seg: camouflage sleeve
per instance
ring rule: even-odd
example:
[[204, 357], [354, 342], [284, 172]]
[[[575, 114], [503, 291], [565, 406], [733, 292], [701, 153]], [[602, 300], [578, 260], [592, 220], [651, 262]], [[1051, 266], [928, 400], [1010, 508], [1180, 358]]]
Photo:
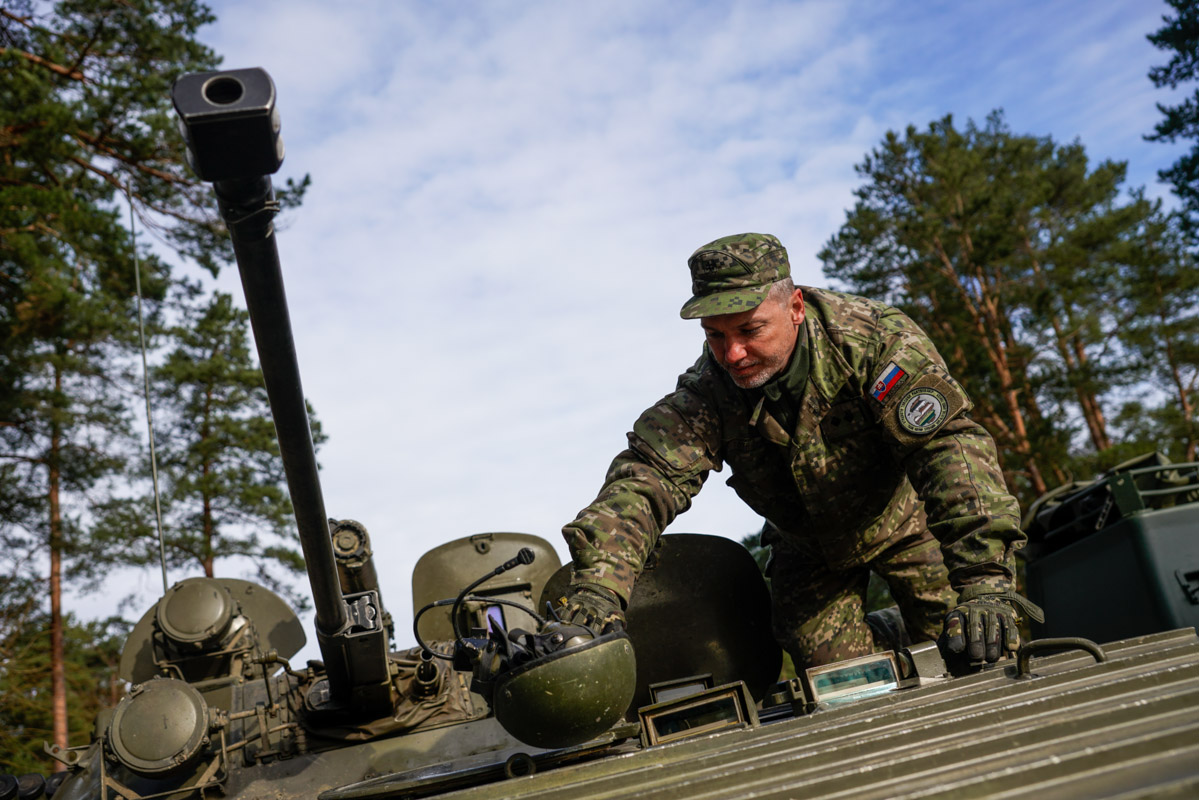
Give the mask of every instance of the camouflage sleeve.
[[881, 316], [878, 352], [868, 374], [878, 376], [866, 390], [885, 430], [889, 431], [895, 453], [924, 504], [930, 530], [939, 541], [952, 584], [957, 590], [972, 584], [988, 584], [1000, 589], [1014, 588], [1014, 552], [1025, 544], [1017, 501], [1006, 488], [993, 439], [987, 431], [967, 414], [973, 405], [924, 332], [905, 315], [893, 309]]
[[688, 509], [711, 469], [720, 469], [718, 419], [708, 403], [693, 389], [680, 388], [644, 412], [628, 435], [629, 448], [618, 455], [611, 464], [598, 497], [562, 530], [574, 562], [572, 584], [595, 584], [614, 591], [627, 604], [635, 580], [664, 528], [679, 514]]

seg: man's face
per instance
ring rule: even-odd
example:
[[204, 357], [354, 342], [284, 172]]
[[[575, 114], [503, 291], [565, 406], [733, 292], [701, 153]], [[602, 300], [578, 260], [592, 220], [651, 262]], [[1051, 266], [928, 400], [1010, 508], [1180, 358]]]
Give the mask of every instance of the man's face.
[[701, 322], [709, 348], [720, 366], [728, 372], [736, 384], [742, 388], [754, 388], [762, 386], [785, 368], [794, 349], [798, 327], [804, 320], [804, 305], [801, 291], [796, 289], [784, 305], [769, 297], [757, 307], [748, 311], [702, 318]]

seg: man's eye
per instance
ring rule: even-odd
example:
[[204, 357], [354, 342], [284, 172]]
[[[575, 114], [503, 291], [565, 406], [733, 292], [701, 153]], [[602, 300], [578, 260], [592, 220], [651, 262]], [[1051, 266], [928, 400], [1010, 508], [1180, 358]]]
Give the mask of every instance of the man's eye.
[[706, 330], [705, 333], [706, 337], [711, 340], [722, 338], [722, 334], [716, 331]]

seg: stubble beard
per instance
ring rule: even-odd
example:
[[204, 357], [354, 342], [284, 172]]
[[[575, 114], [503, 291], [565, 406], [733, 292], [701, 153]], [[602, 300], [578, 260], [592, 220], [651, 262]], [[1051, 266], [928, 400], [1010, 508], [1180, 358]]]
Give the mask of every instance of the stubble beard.
[[752, 389], [759, 388], [775, 377], [782, 369], [784, 365], [783, 359], [777, 357], [761, 361], [756, 366], [755, 371], [742, 375], [737, 375], [729, 365], [722, 365], [733, 381], [741, 389]]

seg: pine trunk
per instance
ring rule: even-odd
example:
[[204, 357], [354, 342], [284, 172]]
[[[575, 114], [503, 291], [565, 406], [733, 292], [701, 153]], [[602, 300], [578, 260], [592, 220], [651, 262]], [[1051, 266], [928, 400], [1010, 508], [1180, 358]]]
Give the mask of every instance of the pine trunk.
[[[1111, 448], [1111, 442], [1106, 432], [1106, 421], [1095, 393], [1087, 389], [1074, 379], [1081, 375], [1088, 359], [1083, 344], [1076, 333], [1067, 333], [1057, 313], [1051, 313], [1050, 318], [1056, 348], [1069, 380], [1072, 384], [1093, 445], [1097, 452]], [[1031, 267], [1039, 285], [1048, 292], [1054, 290], [1047, 285], [1041, 265], [1033, 250], [1032, 244], [1026, 233], [1022, 245], [1030, 260]]]
[[1187, 426], [1187, 434], [1184, 452], [1184, 460], [1190, 462], [1195, 460], [1197, 445], [1194, 427], [1195, 408], [1191, 400], [1191, 394], [1184, 382], [1179, 364], [1172, 343], [1167, 340], [1166, 347], [1167, 360], [1179, 399], [1180, 409]]
[[[68, 720], [65, 666], [64, 627], [62, 608], [62, 551], [63, 547], [62, 518], [60, 501], [61, 477], [58, 464], [61, 447], [60, 434], [55, 429], [51, 436], [48, 476], [49, 531], [50, 568], [49, 581], [51, 614], [50, 627], [51, 649], [51, 684], [52, 728], [54, 743], [61, 748], [68, 747]], [[56, 390], [61, 391], [61, 375], [55, 374]], [[58, 761], [55, 769], [65, 768]]]
[[[976, 268], [977, 295], [972, 294], [963, 283], [958, 267], [948, 255], [939, 237], [934, 234], [931, 245], [940, 262], [942, 275], [954, 286], [963, 307], [970, 315], [974, 332], [992, 364], [998, 379], [999, 393], [1009, 418], [1009, 445], [1023, 460], [1027, 477], [1035, 494], [1044, 494], [1048, 490], [1033, 452], [1019, 401], [1017, 387], [999, 323], [997, 299], [990, 295], [985, 277]], [[964, 249], [968, 252], [971, 248], [968, 240]]]
[[[1198, 445], [1194, 422], [1196, 410], [1192, 401], [1192, 397], [1195, 387], [1193, 378], [1189, 385], [1184, 379], [1180, 360], [1172, 341], [1166, 333], [1164, 337], [1164, 347], [1167, 365], [1177, 396], [1187, 431], [1183, 457], [1186, 462], [1195, 461]], [[1171, 320], [1164, 310], [1167, 306], [1161, 284], [1155, 280], [1154, 291], [1158, 299], [1158, 328], [1168, 332]]]

